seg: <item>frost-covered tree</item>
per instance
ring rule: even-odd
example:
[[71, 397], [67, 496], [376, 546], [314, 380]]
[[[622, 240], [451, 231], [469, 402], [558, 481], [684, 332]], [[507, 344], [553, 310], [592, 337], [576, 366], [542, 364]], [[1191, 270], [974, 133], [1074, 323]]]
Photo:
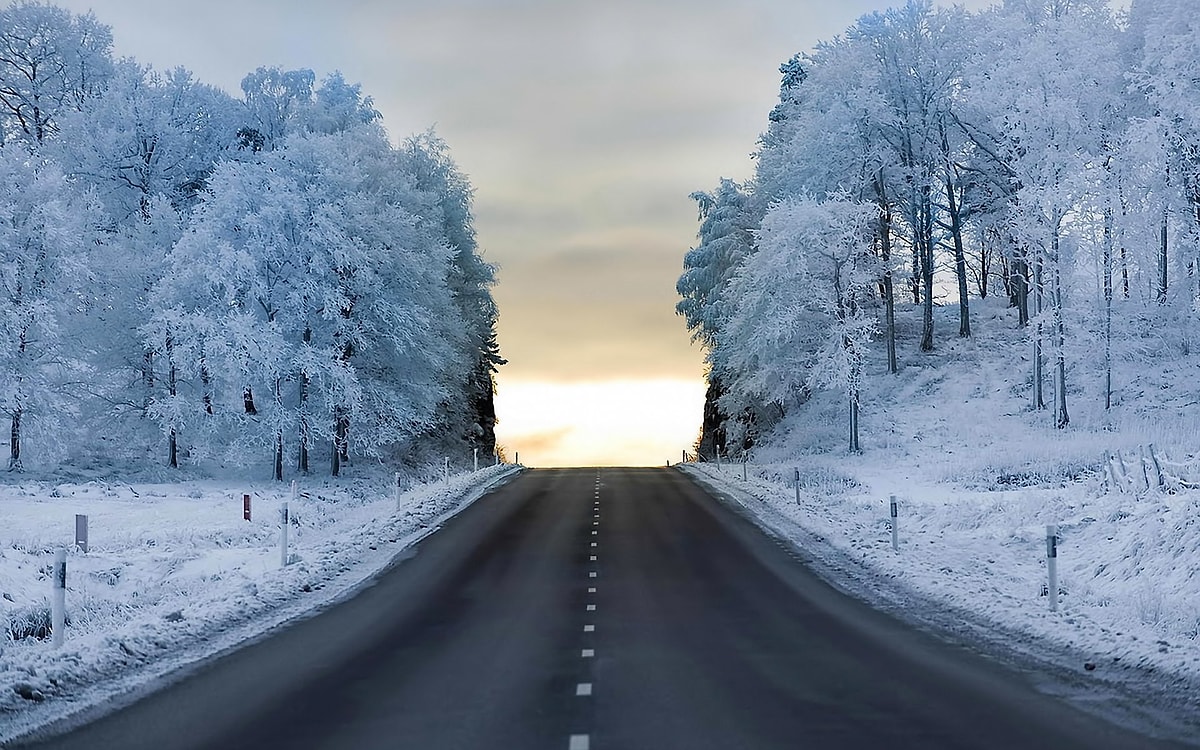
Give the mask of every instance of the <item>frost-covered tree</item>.
[[63, 417], [67, 404], [59, 385], [76, 365], [69, 347], [69, 319], [83, 291], [89, 263], [98, 235], [98, 210], [93, 200], [68, 182], [57, 165], [33, 154], [17, 143], [0, 148], [0, 374], [0, 409], [10, 422], [9, 470], [22, 468], [22, 442], [32, 421], [51, 425]]
[[859, 451], [859, 393], [864, 352], [877, 326], [877, 319], [862, 305], [878, 278], [878, 262], [870, 250], [877, 215], [874, 206], [837, 195], [824, 200], [813, 197], [791, 198], [772, 207], [761, 224], [758, 252], [748, 258], [730, 284], [730, 296], [737, 304], [728, 325], [721, 330], [722, 345], [741, 377], [730, 387], [735, 395], [781, 403], [793, 403], [807, 390], [823, 386], [843, 389], [847, 396], [849, 449]]
[[690, 197], [697, 202], [701, 222], [697, 246], [688, 252], [684, 259], [684, 271], [675, 286], [682, 299], [676, 304], [676, 313], [684, 317], [695, 341], [701, 342], [707, 350], [709, 366], [705, 414], [698, 446], [699, 455], [710, 457], [727, 450], [724, 423], [726, 418], [719, 404], [726, 390], [723, 384], [730, 376], [718, 337], [730, 317], [734, 304], [728, 297], [728, 284], [740, 265], [753, 251], [754, 239], [750, 231], [752, 222], [746, 194], [736, 182], [723, 178], [713, 192], [694, 192]]
[[60, 118], [68, 112], [82, 108], [85, 102], [102, 90], [111, 74], [111, 29], [98, 22], [92, 14], [76, 15], [55, 6], [34, 0], [22, 0], [0, 10], [0, 144], [18, 140], [29, 146], [39, 146], [57, 132]]
[[329, 135], [297, 134], [256, 162], [220, 164], [210, 181], [210, 190], [171, 257], [172, 271], [160, 287], [162, 313], [155, 322], [181, 321], [178, 342], [194, 356], [203, 351], [217, 415], [235, 435], [235, 451], [271, 448], [275, 477], [283, 477], [285, 448], [295, 435], [298, 468], [305, 471], [308, 452], [319, 441], [331, 446], [331, 471], [336, 475], [350, 454], [376, 456], [434, 428], [439, 406], [449, 399], [455, 375], [470, 369], [459, 339], [462, 324], [446, 282], [452, 257], [434, 222], [424, 222], [425, 198], [380, 129], [367, 125]]
[[464, 327], [459, 338], [464, 356], [471, 364], [451, 391], [452, 396], [443, 408], [447, 431], [487, 457], [495, 452], [495, 373], [506, 362], [500, 355], [496, 332], [498, 309], [490, 291], [496, 280], [496, 267], [483, 258], [478, 246], [472, 213], [473, 189], [453, 159], [445, 142], [433, 130], [405, 140], [400, 155], [404, 170], [415, 178], [415, 187], [427, 196], [428, 204], [422, 213], [430, 227], [442, 238], [452, 253], [447, 282]]

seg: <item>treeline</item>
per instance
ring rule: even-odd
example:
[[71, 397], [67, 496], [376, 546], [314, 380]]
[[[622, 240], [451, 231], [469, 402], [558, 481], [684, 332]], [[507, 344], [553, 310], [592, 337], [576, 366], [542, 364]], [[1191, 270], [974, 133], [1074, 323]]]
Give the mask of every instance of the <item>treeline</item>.
[[48, 462], [71, 452], [111, 458], [155, 459], [171, 466], [208, 460], [250, 466], [270, 462], [276, 479], [321, 460], [335, 476], [350, 458], [397, 459], [476, 447], [486, 456], [494, 450], [493, 373], [502, 362], [495, 339], [494, 267], [482, 260], [471, 223], [472, 188], [437, 135], [426, 133], [392, 146], [370, 98], [335, 72], [318, 83], [312, 71], [261, 68], [244, 78], [241, 99], [202, 83], [182, 68], [163, 73], [112, 55], [110, 30], [90, 14], [81, 16], [47, 4], [21, 1], [0, 11], [0, 409], [11, 421], [9, 469], [18, 470], [31, 449]]
[[[1071, 373], [1080, 367], [1103, 369], [1103, 409], [1113, 406], [1113, 312], [1146, 310], [1179, 336], [1185, 354], [1200, 299], [1200, 32], [1192, 0], [1134, 0], [1127, 14], [1116, 15], [1105, 0], [1009, 0], [977, 14], [920, 1], [862, 18], [842, 35], [782, 64], [781, 95], [755, 153], [755, 177], [743, 185], [724, 179], [713, 191], [696, 193], [701, 221], [698, 244], [686, 255], [677, 309], [708, 353], [710, 386], [700, 453], [742, 450], [786, 413], [799, 409], [815, 388], [835, 388], [847, 394], [849, 448], [859, 449], [858, 408], [866, 353], [877, 346], [890, 374], [937, 345], [940, 336], [971, 337], [971, 300], [1003, 292], [1030, 340], [1028, 383], [1031, 410], [1049, 410], [1058, 428], [1070, 425]], [[909, 304], [920, 310], [920, 338], [897, 340], [896, 309]], [[958, 305], [957, 330], [935, 332], [935, 304]]]

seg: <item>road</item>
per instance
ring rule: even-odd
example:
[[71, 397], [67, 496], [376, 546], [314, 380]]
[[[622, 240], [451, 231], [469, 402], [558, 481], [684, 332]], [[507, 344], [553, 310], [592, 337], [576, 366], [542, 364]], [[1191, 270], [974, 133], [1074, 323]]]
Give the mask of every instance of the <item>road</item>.
[[373, 748], [547, 750], [705, 750], [825, 748], [1146, 748], [1169, 747], [1125, 732], [1035, 691], [1023, 676], [964, 648], [917, 631], [829, 587], [773, 541], [673, 469], [581, 469], [530, 471], [460, 514], [355, 598], [203, 667], [171, 686], [71, 733], [44, 741], [36, 748], [313, 749]]

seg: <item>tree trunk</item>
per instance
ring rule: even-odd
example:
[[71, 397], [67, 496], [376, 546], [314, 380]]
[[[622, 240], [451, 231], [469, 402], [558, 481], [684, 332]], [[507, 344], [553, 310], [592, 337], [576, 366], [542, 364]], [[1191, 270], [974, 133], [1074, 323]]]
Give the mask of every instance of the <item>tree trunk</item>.
[[207, 365], [206, 357], [202, 355], [199, 364], [200, 376], [202, 387], [202, 401], [206, 415], [213, 415], [213, 395], [211, 374]]
[[21, 427], [22, 409], [16, 408], [11, 414], [10, 450], [9, 471], [21, 471], [23, 467], [21, 459]]
[[928, 184], [922, 187], [921, 204], [919, 212], [922, 290], [924, 295], [923, 306], [923, 330], [920, 348], [921, 352], [931, 352], [934, 348], [933, 291], [934, 268], [933, 264], [932, 209], [931, 190]]
[[[310, 430], [308, 411], [308, 404], [310, 381], [307, 371], [302, 369], [299, 378], [299, 422], [297, 468], [302, 475], [307, 475], [309, 470], [309, 452]], [[311, 327], [306, 327], [303, 336], [303, 341], [306, 347], [311, 343], [312, 332]]]
[[[283, 447], [283, 431], [281, 427], [276, 430], [276, 436], [274, 454], [274, 477], [276, 481], [283, 481], [283, 458], [284, 454]], [[274, 393], [276, 414], [282, 414], [282, 403], [281, 380], [276, 377], [274, 385]]]
[[[172, 402], [172, 412], [174, 412], [175, 406], [174, 402], [177, 396], [177, 371], [174, 356], [174, 343], [172, 334], [168, 332], [165, 339], [165, 347], [168, 363], [168, 393]], [[176, 424], [172, 424], [169, 431], [168, 464], [170, 468], [178, 468], [178, 440]]]
[[142, 413], [144, 417], [147, 414], [151, 403], [154, 387], [154, 355], [153, 351], [149, 349], [145, 349], [143, 353], [141, 376], [143, 387], [143, 396]]
[[1105, 376], [1105, 411], [1111, 409], [1112, 401], [1112, 318], [1113, 296], [1113, 249], [1114, 245], [1113, 230], [1114, 215], [1111, 207], [1105, 209], [1103, 228], [1103, 292], [1105, 304], [1104, 334], [1105, 338], [1104, 360]]
[[921, 301], [921, 243], [919, 238], [920, 230], [914, 228], [914, 239], [912, 251], [912, 272], [910, 284], [914, 305], [919, 305]]
[[1159, 304], [1167, 303], [1168, 279], [1168, 222], [1169, 216], [1168, 211], [1164, 209], [1161, 220], [1159, 238], [1158, 269], [1157, 300]]
[[891, 209], [885, 198], [882, 173], [876, 176], [875, 186], [879, 211], [879, 227], [880, 253], [884, 268], [883, 277], [883, 291], [885, 306], [886, 345], [888, 366], [886, 371], [890, 374], [898, 374], [898, 362], [896, 342], [895, 304], [893, 278], [891, 266]]
[[1035, 303], [1036, 321], [1034, 337], [1033, 380], [1033, 408], [1038, 411], [1045, 410], [1043, 386], [1044, 376], [1043, 337], [1043, 321], [1041, 315], [1043, 308], [1043, 259], [1040, 252], [1034, 260], [1033, 292]]
[[1011, 304], [1018, 309], [1018, 326], [1023, 328], [1028, 326], [1030, 319], [1029, 309], [1030, 275], [1030, 268], [1025, 250], [1019, 248], [1014, 251], [1014, 257], [1012, 262], [1011, 279], [1013, 293], [1010, 299]]
[[348, 457], [348, 443], [349, 419], [343, 407], [336, 407], [335, 412], [334, 437], [332, 444], [331, 465], [331, 476], [339, 476], [342, 465]]
[[859, 435], [859, 394], [857, 388], [852, 388], [849, 392], [849, 447], [851, 453], [861, 453]]
[[1056, 360], [1056, 427], [1063, 430], [1069, 425], [1070, 419], [1067, 408], [1067, 402], [1065, 372], [1065, 316], [1061, 272], [1060, 239], [1057, 223], [1052, 238], [1052, 248], [1054, 264], [1054, 291], [1053, 296], [1054, 312]]
[[970, 327], [968, 283], [959, 204], [954, 186], [951, 180], [947, 178], [946, 187], [951, 231], [954, 247], [956, 275], [958, 283], [960, 318], [959, 337], [970, 337], [971, 333]]
[[245, 386], [243, 392], [244, 412], [249, 415], [257, 415], [257, 411], [254, 400], [253, 392], [251, 386]]

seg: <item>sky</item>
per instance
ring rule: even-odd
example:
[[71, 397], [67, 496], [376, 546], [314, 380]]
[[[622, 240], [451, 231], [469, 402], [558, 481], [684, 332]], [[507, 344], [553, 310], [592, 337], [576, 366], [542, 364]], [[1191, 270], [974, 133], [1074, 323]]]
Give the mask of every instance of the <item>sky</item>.
[[[703, 400], [703, 355], [674, 311], [674, 286], [699, 225], [691, 192], [712, 189], [722, 176], [743, 180], [752, 174], [751, 154], [778, 94], [780, 62], [844, 31], [862, 14], [900, 4], [883, 0], [602, 0], [342, 0], [322, 2], [285, 0], [55, 0], [74, 12], [92, 11], [113, 29], [115, 52], [161, 69], [185, 66], [201, 80], [238, 94], [242, 77], [260, 66], [313, 69], [319, 78], [337, 70], [373, 97], [393, 140], [435, 127], [474, 186], [476, 227], [485, 258], [498, 265], [499, 342], [509, 363], [498, 374], [498, 437], [509, 455], [531, 466], [654, 465], [677, 460], [698, 436]], [[964, 5], [978, 9], [990, 3], [974, 0]]]

